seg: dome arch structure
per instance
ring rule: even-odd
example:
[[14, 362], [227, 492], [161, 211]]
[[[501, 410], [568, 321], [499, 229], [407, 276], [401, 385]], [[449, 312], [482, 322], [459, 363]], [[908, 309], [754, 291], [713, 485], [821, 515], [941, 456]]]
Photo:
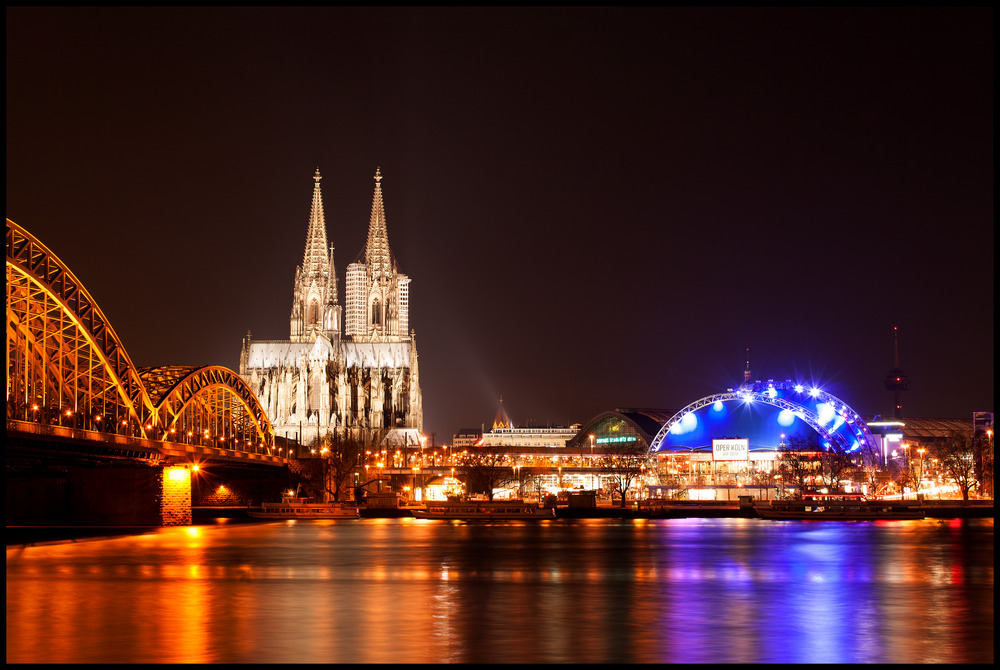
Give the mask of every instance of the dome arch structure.
[[[789, 380], [778, 382], [756, 382], [699, 399], [677, 412], [663, 425], [650, 443], [650, 454], [666, 451], [711, 450], [711, 437], [731, 437], [726, 432], [752, 430], [757, 436], [750, 438], [750, 450], [773, 449], [779, 444], [778, 436], [808, 428], [815, 432], [824, 448], [849, 453], [879, 454], [878, 443], [861, 416], [842, 400], [816, 387], [807, 387]], [[753, 406], [769, 408], [773, 418], [757, 414], [747, 418]], [[737, 414], [743, 418], [742, 422], [737, 422]]]
[[567, 447], [571, 449], [591, 447], [591, 436], [595, 445], [604, 445], [630, 441], [639, 441], [644, 447], [648, 447], [662, 425], [674, 415], [677, 410], [669, 409], [639, 408], [616, 408], [612, 410], [603, 412], [594, 417], [581, 427], [576, 436], [567, 442]]

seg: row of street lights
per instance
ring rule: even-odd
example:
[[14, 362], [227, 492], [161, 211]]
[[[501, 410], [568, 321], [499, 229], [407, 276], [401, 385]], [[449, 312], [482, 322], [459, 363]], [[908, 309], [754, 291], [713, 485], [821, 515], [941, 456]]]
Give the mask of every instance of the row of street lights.
[[[126, 418], [106, 420], [104, 415], [98, 413], [92, 416], [88, 413], [66, 409], [64, 410], [48, 410], [58, 418], [55, 425], [71, 429], [89, 430], [100, 433], [136, 437], [141, 437], [137, 425]], [[223, 447], [227, 441], [231, 441], [235, 450], [240, 448], [240, 438], [228, 438], [222, 434], [215, 438], [210, 435], [209, 429], [197, 432], [192, 430], [179, 434], [185, 443], [194, 445], [196, 436], [200, 446], [214, 446]], [[252, 440], [244, 440], [244, 450], [256, 453], [266, 452], [272, 455], [274, 451], [282, 452], [283, 448], [270, 448], [263, 442], [258, 443]], [[160, 440], [173, 442], [178, 440], [177, 428], [172, 427], [163, 433]], [[32, 413], [31, 423], [41, 424], [40, 416], [42, 412], [41, 408], [36, 404], [30, 408]], [[153, 425], [147, 423], [144, 427], [148, 439], [158, 439], [151, 436]], [[64, 420], [68, 425], [63, 424]]]

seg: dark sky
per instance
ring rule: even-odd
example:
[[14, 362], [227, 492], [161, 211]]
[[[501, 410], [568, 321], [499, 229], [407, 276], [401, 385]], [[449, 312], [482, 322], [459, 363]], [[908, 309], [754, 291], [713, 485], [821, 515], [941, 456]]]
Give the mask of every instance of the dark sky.
[[365, 245], [375, 169], [381, 168], [390, 246], [411, 283], [411, 327], [416, 331], [426, 431], [446, 443], [457, 429], [491, 422], [500, 394], [515, 424], [571, 424], [616, 407], [677, 408], [740, 383], [748, 346], [754, 379], [798, 379], [820, 384], [864, 416], [892, 412], [883, 377], [893, 367], [892, 328], [898, 325], [900, 365], [913, 380], [903, 402], [905, 416], [962, 418], [993, 409], [994, 358], [993, 93], [993, 9], [277, 9], [28, 9], [7, 7], [7, 216], [35, 234], [69, 265], [97, 299], [137, 366], [211, 364], [237, 368], [241, 337], [287, 339], [295, 268], [302, 260], [315, 168], [321, 169], [327, 226], [340, 278]]

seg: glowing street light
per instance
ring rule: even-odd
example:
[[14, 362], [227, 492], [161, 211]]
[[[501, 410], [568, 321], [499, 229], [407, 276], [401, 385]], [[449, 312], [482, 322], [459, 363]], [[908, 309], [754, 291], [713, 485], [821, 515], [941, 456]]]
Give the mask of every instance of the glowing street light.
[[[920, 455], [920, 475], [921, 481], [923, 478], [923, 456], [926, 449], [922, 447], [917, 450]], [[918, 491], [920, 487], [920, 482], [918, 482]]]
[[591, 444], [591, 460], [589, 464], [590, 470], [591, 470], [592, 490], [596, 490], [596, 485], [595, 483], [593, 470], [594, 466], [594, 453], [595, 435], [591, 434], [589, 436]]

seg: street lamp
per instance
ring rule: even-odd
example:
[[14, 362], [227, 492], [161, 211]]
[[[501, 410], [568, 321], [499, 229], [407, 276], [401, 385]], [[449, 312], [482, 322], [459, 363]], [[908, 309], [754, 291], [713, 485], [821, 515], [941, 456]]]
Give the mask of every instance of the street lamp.
[[592, 490], [596, 489], [593, 470], [594, 464], [593, 457], [594, 459], [594, 450], [595, 436], [592, 434], [589, 436], [591, 444], [591, 460], [589, 466], [591, 470]]
[[[980, 456], [980, 464], [979, 491], [980, 497], [986, 497], [992, 493], [986, 491], [985, 483], [986, 475], [987, 449], [980, 448], [979, 452]], [[988, 440], [988, 453], [991, 463], [993, 459], [993, 433], [992, 429], [987, 429], [986, 432]]]
[[[926, 449], [922, 447], [917, 449], [920, 456], [920, 463], [919, 461], [920, 469], [920, 479], [923, 480], [923, 455]], [[917, 489], [919, 493], [921, 481], [917, 481]]]

